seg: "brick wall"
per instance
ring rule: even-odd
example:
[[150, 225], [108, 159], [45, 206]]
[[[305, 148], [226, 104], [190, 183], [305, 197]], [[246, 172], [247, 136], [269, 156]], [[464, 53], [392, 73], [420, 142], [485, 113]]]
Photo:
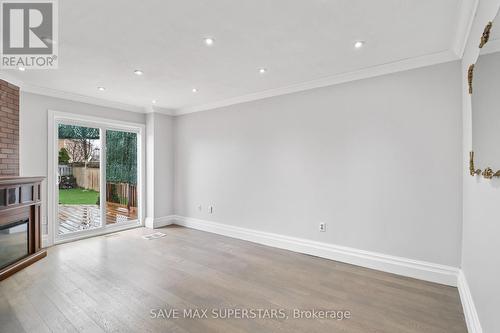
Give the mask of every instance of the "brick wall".
[[5, 81], [0, 80], [0, 176], [5, 175], [19, 175], [19, 88]]

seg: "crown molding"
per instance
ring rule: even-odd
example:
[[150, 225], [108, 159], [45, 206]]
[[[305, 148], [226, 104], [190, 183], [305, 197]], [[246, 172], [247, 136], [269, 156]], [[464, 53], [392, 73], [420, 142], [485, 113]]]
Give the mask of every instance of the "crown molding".
[[52, 97], [74, 101], [106, 107], [139, 113], [145, 113], [144, 107], [127, 104], [110, 100], [78, 94], [60, 90], [42, 87], [37, 86], [28, 84], [21, 84], [20, 87], [21, 91], [31, 93]]
[[461, 0], [459, 6], [456, 29], [455, 32], [455, 38], [452, 45], [452, 51], [456, 54], [458, 58], [462, 58], [464, 53], [467, 42], [472, 29], [473, 22], [475, 17], [479, 2], [479, 0]]
[[140, 113], [159, 113], [174, 116], [208, 110], [214, 109], [247, 102], [323, 87], [404, 71], [457, 60], [462, 58], [478, 5], [479, 0], [461, 0], [459, 4], [455, 34], [450, 49], [417, 57], [408, 58], [397, 61], [369, 67], [355, 71], [342, 73], [286, 86], [243, 95], [219, 101], [177, 109], [162, 108], [155, 106], [139, 106], [58, 90], [28, 84], [5, 73], [0, 73], [0, 78], [5, 78], [5, 80], [20, 87], [22, 91], [59, 98], [113, 108]]
[[146, 114], [147, 113], [158, 113], [173, 116], [175, 115], [175, 109], [165, 108], [155, 106], [152, 106], [144, 108]]
[[338, 74], [296, 84], [240, 96], [225, 100], [192, 107], [177, 109], [175, 114], [179, 115], [214, 109], [261, 99], [293, 93], [323, 87], [364, 79], [389, 74], [452, 61], [459, 59], [453, 51], [449, 50], [439, 52], [417, 57], [410, 58], [375, 66], [355, 71]]
[[419, 68], [452, 61], [460, 59], [452, 49], [439, 52], [374, 66], [355, 71], [338, 74], [296, 84], [240, 96], [216, 102], [178, 109], [172, 109], [153, 106], [146, 107], [136, 106], [118, 102], [74, 93], [27, 84], [5, 73], [0, 73], [0, 78], [20, 87], [21, 91], [47, 96], [91, 104], [128, 111], [142, 113], [159, 113], [174, 116], [208, 110], [219, 108], [236, 104], [309, 90], [383, 75]]
[[139, 113], [147, 113], [146, 108], [110, 100], [74, 93], [61, 90], [42, 87], [35, 85], [28, 84], [6, 73], [0, 73], [0, 78], [19, 87], [22, 92], [32, 93], [35, 94], [84, 103], [127, 111]]

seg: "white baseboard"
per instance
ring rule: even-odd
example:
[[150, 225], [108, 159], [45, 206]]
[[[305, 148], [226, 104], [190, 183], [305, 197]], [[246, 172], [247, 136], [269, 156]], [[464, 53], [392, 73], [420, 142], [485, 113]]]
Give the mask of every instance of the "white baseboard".
[[166, 226], [173, 224], [175, 220], [175, 216], [173, 215], [168, 215], [170, 216], [157, 217], [159, 218], [146, 217], [145, 222], [145, 227], [147, 228], [154, 229]]
[[474, 303], [472, 297], [466, 278], [462, 270], [460, 270], [458, 277], [458, 288], [462, 304], [463, 310], [469, 333], [483, 333], [480, 323], [477, 311]]
[[373, 269], [451, 286], [457, 286], [458, 268], [400, 257], [392, 256], [384, 254], [336, 245], [304, 239], [249, 229], [203, 220], [180, 216], [173, 216], [174, 224], [253, 242], [270, 246], [338, 261]]

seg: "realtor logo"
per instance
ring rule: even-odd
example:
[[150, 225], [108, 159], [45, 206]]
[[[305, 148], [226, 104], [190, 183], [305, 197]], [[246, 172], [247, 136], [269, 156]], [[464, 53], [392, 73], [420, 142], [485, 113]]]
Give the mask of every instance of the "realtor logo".
[[2, 20], [1, 29], [1, 63], [0, 67], [4, 69], [14, 69], [22, 67], [29, 69], [48, 69], [57, 68], [58, 49], [57, 0], [33, 0], [29, 1], [11, 0], [0, 0], [1, 15]]

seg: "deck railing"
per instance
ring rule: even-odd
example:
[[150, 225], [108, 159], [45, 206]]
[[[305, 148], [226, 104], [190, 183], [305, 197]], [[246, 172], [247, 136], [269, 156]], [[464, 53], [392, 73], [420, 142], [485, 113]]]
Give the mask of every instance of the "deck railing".
[[132, 184], [124, 183], [120, 183], [106, 182], [106, 201], [109, 202], [117, 203], [131, 207], [137, 207], [137, 186]]

